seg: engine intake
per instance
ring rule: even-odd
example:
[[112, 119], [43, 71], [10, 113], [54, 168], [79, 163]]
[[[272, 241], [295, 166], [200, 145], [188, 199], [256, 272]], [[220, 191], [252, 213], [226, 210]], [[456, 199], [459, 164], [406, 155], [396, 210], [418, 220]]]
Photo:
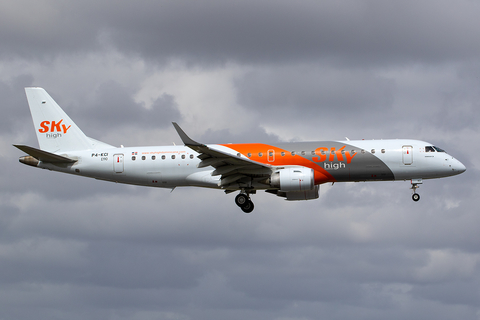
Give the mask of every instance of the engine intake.
[[302, 167], [289, 167], [287, 168], [279, 169], [272, 174], [270, 178], [270, 186], [277, 188], [281, 191], [303, 191], [310, 190], [314, 189], [314, 170], [310, 168]]

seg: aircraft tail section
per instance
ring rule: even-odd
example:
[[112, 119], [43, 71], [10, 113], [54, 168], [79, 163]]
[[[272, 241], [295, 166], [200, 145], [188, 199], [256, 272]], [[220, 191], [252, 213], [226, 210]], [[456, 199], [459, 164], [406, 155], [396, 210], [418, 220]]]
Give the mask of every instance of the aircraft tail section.
[[33, 120], [36, 133], [40, 148], [42, 150], [52, 153], [67, 151], [93, 149], [97, 143], [85, 135], [81, 130], [60, 107], [53, 99], [43, 88], [33, 87], [25, 88], [29, 106]]

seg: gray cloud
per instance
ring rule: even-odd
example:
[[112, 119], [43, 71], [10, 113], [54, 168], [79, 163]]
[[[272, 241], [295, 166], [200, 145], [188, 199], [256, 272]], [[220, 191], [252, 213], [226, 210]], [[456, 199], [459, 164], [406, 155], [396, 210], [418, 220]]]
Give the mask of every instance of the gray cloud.
[[122, 51], [141, 55], [153, 61], [165, 62], [173, 57], [200, 64], [213, 64], [235, 61], [243, 63], [263, 63], [328, 59], [342, 64], [355, 65], [401, 64], [419, 62], [435, 63], [460, 59], [471, 59], [476, 57], [480, 50], [476, 27], [477, 7], [475, 2], [465, 1], [459, 2], [453, 9], [448, 1], [404, 2], [400, 3], [380, 2], [337, 1], [294, 3], [286, 1], [247, 1], [226, 3], [215, 1], [142, 2], [133, 4], [129, 2], [96, 2], [88, 1], [66, 5], [60, 1], [54, 1], [42, 6], [30, 1], [24, 1], [5, 11], [1, 39], [4, 44], [2, 51], [4, 56], [21, 55], [26, 58], [48, 57], [52, 55], [97, 51], [110, 44]]
[[340, 121], [347, 121], [352, 118], [364, 117], [372, 119], [378, 113], [386, 113], [392, 106], [395, 86], [394, 81], [376, 76], [362, 70], [345, 70], [317, 68], [310, 66], [290, 66], [286, 68], [278, 68], [261, 71], [252, 71], [236, 81], [239, 103], [260, 112], [265, 117], [269, 116], [278, 117], [284, 115], [301, 120], [312, 117]]
[[195, 139], [203, 143], [253, 143], [257, 142], [268, 143], [278, 142], [280, 139], [273, 134], [269, 134], [265, 132], [265, 130], [258, 127], [254, 127], [252, 126], [251, 130], [245, 130], [246, 132], [241, 135], [232, 134], [228, 129], [220, 130], [215, 130], [209, 129], [201, 136]]
[[23, 107], [26, 103], [26, 99], [24, 95], [24, 87], [31, 85], [33, 79], [31, 75], [22, 74], [14, 76], [6, 81], [0, 81], [0, 97], [2, 97], [2, 109], [5, 113], [0, 119], [0, 132], [6, 133], [18, 130], [20, 125], [21, 120], [26, 119], [25, 114], [26, 116], [25, 110]]
[[141, 52], [152, 58], [180, 57], [188, 61], [207, 63], [224, 62], [231, 60], [242, 62], [265, 62], [326, 59], [348, 64], [383, 64], [387, 61], [399, 63], [426, 61], [450, 61], [453, 57], [472, 58], [478, 54], [480, 47], [472, 44], [478, 36], [474, 29], [476, 18], [473, 12], [479, 9], [472, 2], [461, 2], [452, 10], [447, 2], [411, 2], [399, 4], [388, 2], [333, 1], [317, 3], [294, 3], [282, 1], [245, 1], [226, 4], [215, 1], [194, 2], [182, 1], [173, 3], [158, 3], [141, 6], [119, 5], [106, 20], [106, 30], [113, 44], [126, 51]]
[[166, 93], [162, 93], [153, 103], [150, 109], [134, 101], [133, 96], [135, 92], [113, 81], [109, 81], [100, 85], [94, 94], [92, 100], [85, 105], [82, 101], [78, 101], [79, 106], [73, 108], [72, 117], [81, 119], [91, 127], [99, 134], [107, 128], [114, 130], [121, 130], [123, 126], [140, 125], [143, 127], [159, 128], [171, 125], [172, 120], [181, 120], [181, 116], [175, 101], [175, 97]]
[[[387, 2], [383, 1], [337, 1], [296, 3], [281, 1], [203, 1], [117, 2], [8, 1], [0, 12], [0, 111], [0, 270], [0, 318], [13, 319], [364, 319], [478, 319], [479, 219], [478, 122], [479, 75], [478, 4], [470, 1]], [[14, 143], [36, 144], [23, 86], [42, 85], [88, 135], [115, 144], [131, 141], [164, 143], [181, 142], [169, 122], [178, 121], [195, 141], [209, 143], [245, 142], [335, 138], [418, 138], [440, 145], [467, 165], [467, 172], [457, 177], [425, 181], [420, 190], [422, 201], [413, 204], [409, 182], [361, 183], [322, 185], [320, 200], [292, 203], [262, 192], [254, 195], [256, 209], [252, 215], [243, 215], [233, 203], [234, 194], [224, 195], [222, 191], [191, 188], [168, 190], [115, 184], [29, 168], [17, 162], [22, 153], [10, 145]], [[205, 96], [195, 93], [215, 86], [196, 87], [184, 82], [188, 76], [200, 78], [205, 71], [210, 71], [204, 82], [232, 84]], [[202, 108], [231, 101], [232, 105], [220, 110]]]

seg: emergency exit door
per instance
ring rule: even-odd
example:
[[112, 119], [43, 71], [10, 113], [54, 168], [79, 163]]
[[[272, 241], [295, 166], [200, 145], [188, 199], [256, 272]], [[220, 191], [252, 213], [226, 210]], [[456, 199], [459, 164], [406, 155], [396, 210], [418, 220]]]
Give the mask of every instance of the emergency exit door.
[[124, 155], [122, 154], [116, 154], [113, 156], [114, 162], [114, 172], [117, 173], [123, 173], [124, 169]]

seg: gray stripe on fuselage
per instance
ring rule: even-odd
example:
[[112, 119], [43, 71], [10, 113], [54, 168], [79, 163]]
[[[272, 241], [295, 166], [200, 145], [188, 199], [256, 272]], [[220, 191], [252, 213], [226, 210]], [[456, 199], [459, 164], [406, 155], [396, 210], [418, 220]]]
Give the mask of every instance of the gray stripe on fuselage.
[[[319, 142], [307, 142], [281, 143], [276, 146], [290, 152], [295, 151], [296, 155], [300, 156], [322, 167], [334, 177], [338, 181], [355, 181], [378, 180], [394, 180], [394, 174], [386, 164], [373, 154], [366, 150], [362, 154], [362, 149], [349, 144], [332, 141], [323, 141]], [[335, 153], [333, 161], [330, 161], [330, 153], [333, 147], [335, 151], [339, 150], [343, 147], [344, 154], [342, 155], [343, 159], [339, 159]], [[324, 156], [326, 159], [322, 161], [319, 148], [327, 148]], [[351, 162], [347, 164], [347, 151], [351, 158]], [[312, 151], [316, 152], [312, 156]], [[305, 155], [301, 154], [305, 151]]]

